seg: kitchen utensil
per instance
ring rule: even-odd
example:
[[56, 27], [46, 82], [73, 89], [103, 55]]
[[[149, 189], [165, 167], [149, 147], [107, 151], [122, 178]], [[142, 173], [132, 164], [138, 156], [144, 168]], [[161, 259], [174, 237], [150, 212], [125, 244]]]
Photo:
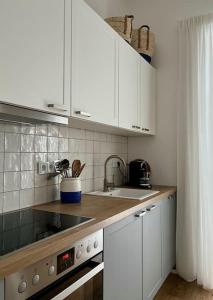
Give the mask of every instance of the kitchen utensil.
[[86, 164], [84, 163], [85, 164], [81, 165], [80, 169], [77, 175], [77, 177], [81, 177], [80, 176]]
[[79, 160], [74, 160], [72, 164], [72, 177], [77, 177], [78, 174], [80, 170], [81, 166], [81, 161]]

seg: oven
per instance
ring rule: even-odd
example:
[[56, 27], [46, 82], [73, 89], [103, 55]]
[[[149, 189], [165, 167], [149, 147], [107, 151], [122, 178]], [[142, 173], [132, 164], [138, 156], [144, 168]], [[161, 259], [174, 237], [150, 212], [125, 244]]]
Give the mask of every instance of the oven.
[[103, 300], [103, 271], [104, 267], [103, 256], [103, 230], [101, 230], [79, 241], [73, 245], [23, 270], [5, 278], [5, 300], [12, 300], [10, 299], [23, 300], [27, 299], [30, 300], [85, 300]]

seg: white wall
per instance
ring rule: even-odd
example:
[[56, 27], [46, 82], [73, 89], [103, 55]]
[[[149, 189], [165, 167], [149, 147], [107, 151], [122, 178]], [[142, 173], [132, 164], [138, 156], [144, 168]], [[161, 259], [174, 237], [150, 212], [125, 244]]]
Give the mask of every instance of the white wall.
[[[153, 175], [152, 179], [155, 184], [166, 184], [171, 185], [176, 183], [176, 115], [177, 93], [177, 71], [178, 67], [177, 54], [178, 41], [177, 32], [177, 21], [192, 16], [206, 14], [213, 11], [213, 0], [130, 0], [105, 0], [99, 1], [99, 5], [104, 2], [104, 15], [116, 15], [128, 13], [134, 14], [135, 18], [135, 26], [137, 27], [143, 24], [149, 24], [156, 35], [156, 53], [153, 62], [157, 69], [157, 135], [153, 137], [130, 138], [128, 150], [129, 154], [129, 160], [140, 157], [146, 159], [151, 165], [153, 171]], [[96, 0], [87, 0], [92, 4]]]

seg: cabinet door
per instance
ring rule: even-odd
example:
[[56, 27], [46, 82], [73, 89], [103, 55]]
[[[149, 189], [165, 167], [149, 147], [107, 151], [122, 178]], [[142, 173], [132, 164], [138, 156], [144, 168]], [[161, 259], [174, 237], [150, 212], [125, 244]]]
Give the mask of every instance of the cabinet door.
[[141, 91], [140, 100], [141, 105], [140, 110], [141, 114], [140, 119], [141, 117], [141, 124], [142, 132], [145, 134], [150, 134], [154, 135], [155, 133], [156, 119], [155, 121], [156, 115], [155, 117], [156, 103], [156, 70], [149, 64], [143, 59], [141, 59]]
[[119, 127], [136, 130], [140, 131], [139, 110], [139, 89], [140, 67], [140, 61], [141, 59], [138, 53], [132, 48], [125, 41], [121, 40], [119, 46]]
[[143, 300], [148, 300], [153, 299], [158, 290], [161, 283], [162, 277], [162, 271], [161, 258], [162, 254], [161, 245], [161, 225], [160, 206], [157, 204], [147, 209], [147, 213], [143, 218]]
[[162, 261], [163, 275], [164, 279], [167, 277], [172, 270], [175, 265], [176, 257], [176, 199], [174, 194], [173, 196], [169, 196], [169, 197], [162, 200], [161, 207], [162, 232]]
[[128, 300], [132, 299], [137, 300], [142, 300], [142, 219], [131, 216], [105, 229], [104, 234], [104, 300]]
[[110, 27], [82, 0], [73, 0], [72, 3], [72, 115], [75, 117], [79, 117], [85, 119], [110, 125], [118, 126], [117, 87], [117, 71], [116, 36]]
[[[65, 115], [70, 113], [69, 108], [70, 99], [69, 92], [69, 64], [70, 66], [69, 58], [70, 54], [66, 56], [70, 51], [70, 27], [71, 13], [71, 3], [67, 0], [63, 1], [53, 0], [0, 0], [0, 101], [13, 104], [45, 111], [49, 111]], [[49, 108], [48, 104], [56, 105], [56, 108]]]

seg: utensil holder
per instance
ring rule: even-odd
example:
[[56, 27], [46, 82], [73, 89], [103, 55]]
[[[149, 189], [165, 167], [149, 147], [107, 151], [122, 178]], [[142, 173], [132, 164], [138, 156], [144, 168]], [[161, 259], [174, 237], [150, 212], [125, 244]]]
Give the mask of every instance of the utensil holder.
[[61, 183], [60, 186], [60, 190], [61, 202], [64, 203], [80, 203], [81, 199], [81, 183], [80, 178], [63, 178]]

